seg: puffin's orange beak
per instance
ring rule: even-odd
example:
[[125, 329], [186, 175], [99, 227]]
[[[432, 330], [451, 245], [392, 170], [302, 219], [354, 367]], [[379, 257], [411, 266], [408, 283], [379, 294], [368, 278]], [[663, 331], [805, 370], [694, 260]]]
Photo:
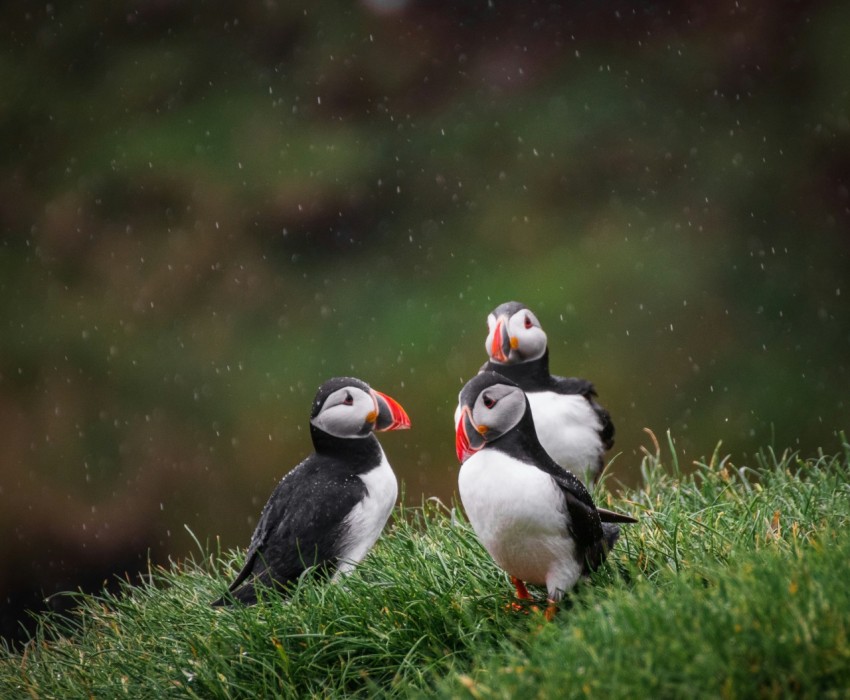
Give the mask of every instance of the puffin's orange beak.
[[376, 412], [374, 417], [375, 427], [375, 431], [385, 431], [410, 428], [411, 424], [409, 417], [401, 405], [395, 400], [387, 395], [373, 389], [372, 388], [371, 392], [376, 405]]

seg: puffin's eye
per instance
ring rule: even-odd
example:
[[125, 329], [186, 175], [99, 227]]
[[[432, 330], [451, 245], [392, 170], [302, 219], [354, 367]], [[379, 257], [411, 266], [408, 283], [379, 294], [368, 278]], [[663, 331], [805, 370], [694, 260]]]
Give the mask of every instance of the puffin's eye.
[[533, 325], [531, 320], [529, 316], [527, 314], [525, 317], [524, 325], [526, 329], [530, 329]]
[[349, 405], [347, 406], [353, 405], [353, 398], [350, 392], [346, 392], [345, 399], [344, 397], [343, 404], [345, 405]]
[[484, 394], [482, 398], [484, 404], [486, 408], [491, 409], [496, 403], [496, 401], [488, 395]]

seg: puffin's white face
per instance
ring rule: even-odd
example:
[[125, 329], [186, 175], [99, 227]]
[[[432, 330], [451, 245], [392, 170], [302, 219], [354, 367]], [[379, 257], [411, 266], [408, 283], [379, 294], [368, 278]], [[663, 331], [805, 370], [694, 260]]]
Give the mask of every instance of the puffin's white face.
[[339, 389], [328, 396], [319, 412], [311, 421], [314, 426], [334, 436], [342, 438], [364, 437], [374, 430], [378, 412], [378, 408], [375, 398], [370, 394], [357, 387], [351, 386]]
[[547, 337], [534, 313], [526, 308], [522, 308], [509, 317], [504, 315], [498, 317], [492, 313], [488, 316], [488, 335], [485, 343], [485, 347], [492, 361], [502, 364], [514, 364], [538, 359], [545, 353], [547, 345]]
[[461, 407], [456, 430], [456, 449], [461, 462], [488, 443], [501, 437], [511, 430], [519, 423], [527, 409], [525, 393], [519, 387], [503, 384], [494, 384], [484, 388], [475, 399], [471, 407], [467, 404]]
[[311, 424], [323, 431], [338, 438], [357, 438], [364, 437], [375, 431], [383, 431], [410, 428], [410, 420], [403, 408], [393, 398], [374, 389], [365, 390], [359, 386], [349, 385], [340, 388], [329, 394], [315, 417], [311, 418]]

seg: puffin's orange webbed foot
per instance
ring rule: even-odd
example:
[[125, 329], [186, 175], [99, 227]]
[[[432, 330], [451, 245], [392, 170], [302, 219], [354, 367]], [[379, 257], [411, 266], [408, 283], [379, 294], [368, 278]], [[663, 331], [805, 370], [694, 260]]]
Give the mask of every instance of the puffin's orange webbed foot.
[[533, 605], [529, 606], [524, 604], [525, 601], [531, 601], [532, 597], [528, 591], [523, 581], [511, 575], [511, 582], [515, 587], [517, 600], [509, 603], [505, 606], [505, 610], [509, 612], [521, 612], [527, 614], [532, 611], [537, 611], [537, 606]]
[[532, 598], [527, 589], [523, 581], [517, 578], [518, 577], [511, 576], [511, 582], [515, 587], [516, 591], [516, 595], [519, 600], [531, 600]]

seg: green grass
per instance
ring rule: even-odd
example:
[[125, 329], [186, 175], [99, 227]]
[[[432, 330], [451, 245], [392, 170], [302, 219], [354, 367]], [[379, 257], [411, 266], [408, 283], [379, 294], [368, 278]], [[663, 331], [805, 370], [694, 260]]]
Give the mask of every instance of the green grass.
[[804, 459], [794, 453], [766, 450], [748, 467], [737, 467], [718, 455], [683, 474], [671, 440], [667, 451], [645, 456], [641, 488], [614, 496], [603, 487], [596, 496], [609, 505], [639, 514], [640, 524], [627, 528], [608, 565], [579, 587], [553, 623], [547, 625], [539, 612], [505, 612], [513, 589], [480, 546], [466, 522], [437, 505], [399, 511], [384, 538], [356, 572], [339, 585], [305, 577], [287, 602], [273, 595], [254, 608], [211, 609], [208, 603], [220, 594], [241, 560], [241, 552], [203, 553], [192, 560], [152, 570], [147, 585], [126, 588], [120, 595], [79, 596], [81, 614], [71, 622], [44, 615], [33, 640], [21, 651], [0, 650], [0, 697], [281, 697], [428, 694], [475, 697], [846, 697], [850, 691], [850, 541], [850, 444], [838, 455]]

